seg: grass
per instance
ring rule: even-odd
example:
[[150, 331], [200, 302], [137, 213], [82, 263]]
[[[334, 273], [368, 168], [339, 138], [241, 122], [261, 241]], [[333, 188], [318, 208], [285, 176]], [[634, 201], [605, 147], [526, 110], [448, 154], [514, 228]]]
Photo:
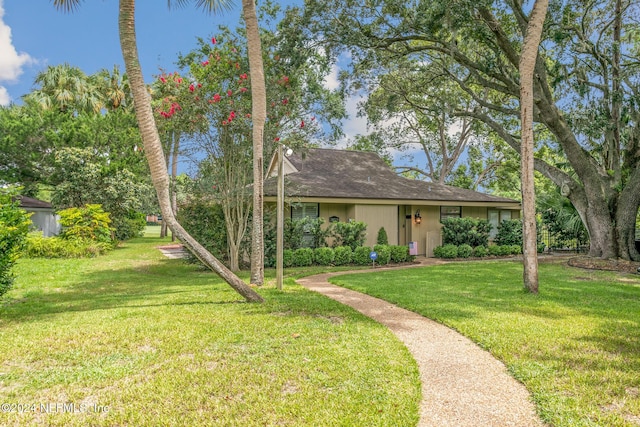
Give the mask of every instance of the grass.
[[190, 264], [164, 258], [155, 247], [165, 241], [149, 237], [132, 240], [106, 256], [90, 259], [21, 259], [17, 265], [18, 280], [13, 288], [0, 303], [0, 404], [0, 426], [46, 425], [51, 426], [158, 426], [408, 426], [417, 424], [420, 389], [417, 367], [407, 350], [388, 330], [355, 311], [296, 285], [292, 277], [304, 273], [292, 270], [282, 293], [269, 283], [258, 291], [266, 298], [265, 304], [247, 304], [215, 275]]
[[552, 426], [640, 426], [640, 276], [576, 269], [557, 263], [540, 263], [540, 295], [525, 294], [522, 289], [522, 264], [515, 262], [485, 262], [455, 263], [430, 267], [341, 276], [331, 279], [334, 283], [382, 298], [456, 329], [488, 350], [505, 363], [511, 373], [531, 391], [541, 417]]

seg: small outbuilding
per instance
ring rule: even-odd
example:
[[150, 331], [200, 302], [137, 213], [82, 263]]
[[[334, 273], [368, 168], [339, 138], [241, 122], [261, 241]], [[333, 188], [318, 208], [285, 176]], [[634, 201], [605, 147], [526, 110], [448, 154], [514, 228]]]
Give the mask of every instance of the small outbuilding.
[[42, 231], [44, 237], [50, 237], [59, 234], [60, 228], [59, 219], [50, 203], [26, 196], [18, 196], [20, 202], [19, 207], [32, 214], [30, 218], [33, 225], [33, 229]]

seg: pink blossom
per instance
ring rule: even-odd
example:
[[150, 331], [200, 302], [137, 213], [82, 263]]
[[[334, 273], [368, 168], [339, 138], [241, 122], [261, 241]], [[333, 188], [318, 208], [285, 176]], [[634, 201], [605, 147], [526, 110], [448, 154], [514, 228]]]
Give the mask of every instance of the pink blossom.
[[212, 37], [211, 40], [212, 44], [215, 44], [213, 45], [217, 44], [217, 41], [215, 37]]
[[247, 79], [248, 77], [246, 73], [240, 75], [240, 79], [243, 80]]
[[203, 66], [207, 66], [209, 63], [209, 61], [207, 60], [205, 61], [204, 61], [200, 64]]
[[216, 93], [213, 98], [213, 102], [219, 102], [221, 100], [221, 96], [220, 95]]
[[163, 75], [162, 77], [161, 75], [160, 80], [162, 83], [166, 83], [167, 80], [166, 79]]
[[248, 89], [246, 87], [242, 87], [238, 90], [243, 93], [247, 91]]
[[195, 88], [193, 84], [192, 83], [189, 87], [189, 91], [192, 92], [196, 89]]
[[281, 138], [277, 137], [275, 138], [274, 139], [275, 143], [276, 142], [280, 141], [280, 139]]
[[233, 93], [232, 90], [229, 89], [227, 92], [227, 96], [230, 96], [228, 97], [232, 96]]
[[303, 120], [302, 119], [300, 126], [300, 128], [304, 128], [305, 124]]

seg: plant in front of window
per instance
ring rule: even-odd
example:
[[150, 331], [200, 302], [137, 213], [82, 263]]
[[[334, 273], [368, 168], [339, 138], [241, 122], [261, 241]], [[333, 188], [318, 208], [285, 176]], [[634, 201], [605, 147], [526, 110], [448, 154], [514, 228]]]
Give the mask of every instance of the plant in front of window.
[[354, 251], [359, 247], [360, 247], [364, 244], [366, 236], [366, 223], [359, 221], [345, 222], [334, 223], [334, 247], [339, 246], [349, 246]]
[[388, 238], [387, 233], [384, 227], [381, 227], [378, 231], [377, 240], [377, 244], [382, 245], [388, 245]]
[[470, 218], [445, 218], [440, 221], [443, 225], [442, 231], [443, 239], [443, 245], [451, 244], [458, 246], [463, 244], [467, 244], [473, 247], [480, 246], [484, 246], [488, 245], [489, 233], [492, 225], [486, 220]]

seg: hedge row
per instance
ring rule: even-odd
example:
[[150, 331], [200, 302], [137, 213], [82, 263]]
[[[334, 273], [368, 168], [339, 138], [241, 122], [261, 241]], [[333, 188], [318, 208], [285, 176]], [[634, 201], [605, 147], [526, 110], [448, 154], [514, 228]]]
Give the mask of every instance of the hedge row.
[[[522, 254], [522, 247], [519, 245], [500, 245], [480, 246], [472, 247], [466, 243], [458, 246], [451, 244], [447, 244], [445, 245], [434, 248], [434, 257], [447, 259], [458, 258], [480, 257], [493, 256], [504, 256]], [[544, 249], [544, 245], [540, 244], [537, 249], [540, 254]]]
[[[363, 246], [356, 247], [354, 251], [350, 246], [340, 246], [335, 248], [323, 247], [314, 249], [308, 248], [302, 248], [294, 250], [286, 249], [283, 252], [283, 261], [284, 267], [301, 267], [314, 265], [329, 266], [337, 266], [354, 264], [357, 265], [367, 265], [372, 264], [372, 260], [370, 259], [371, 247]], [[382, 245], [374, 245], [373, 250], [379, 255], [375, 263], [384, 265], [392, 263], [400, 263], [414, 260], [413, 256], [409, 256], [408, 246]]]

